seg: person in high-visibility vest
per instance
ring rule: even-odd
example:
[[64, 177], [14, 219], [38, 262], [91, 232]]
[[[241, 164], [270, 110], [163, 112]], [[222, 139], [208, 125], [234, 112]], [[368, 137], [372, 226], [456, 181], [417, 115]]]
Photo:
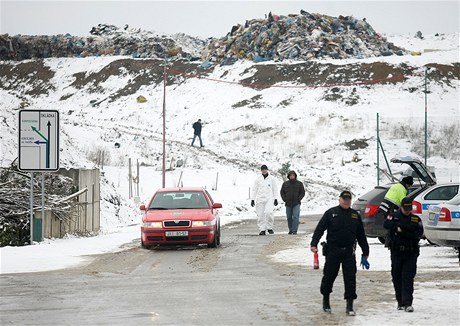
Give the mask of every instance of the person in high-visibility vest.
[[378, 212], [379, 214], [383, 214], [385, 220], [389, 213], [395, 212], [399, 209], [402, 199], [406, 197], [407, 195], [408, 188], [413, 185], [413, 176], [408, 176], [403, 178], [400, 182], [392, 185], [387, 192], [384, 198], [379, 207]]

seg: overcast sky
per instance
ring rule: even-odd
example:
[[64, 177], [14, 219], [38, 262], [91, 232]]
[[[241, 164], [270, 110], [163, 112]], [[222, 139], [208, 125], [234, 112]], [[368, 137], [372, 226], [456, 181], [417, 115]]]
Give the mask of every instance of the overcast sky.
[[270, 11], [277, 15], [298, 14], [301, 9], [314, 13], [327, 14], [332, 16], [345, 15], [352, 15], [358, 18], [366, 18], [376, 31], [385, 34], [399, 34], [414, 33], [420, 30], [423, 34], [438, 33], [451, 33], [460, 30], [459, 13], [459, 1], [326, 1], [188, 1], [46, 1], [8, 1], [0, 0], [1, 33], [32, 35], [52, 35], [69, 33], [73, 35], [87, 36], [92, 27], [100, 23], [111, 24], [121, 27], [127, 24], [131, 27], [138, 27], [145, 30], [169, 34], [181, 32], [194, 36], [204, 37], [224, 37], [234, 24], [244, 24], [245, 20], [262, 18]]

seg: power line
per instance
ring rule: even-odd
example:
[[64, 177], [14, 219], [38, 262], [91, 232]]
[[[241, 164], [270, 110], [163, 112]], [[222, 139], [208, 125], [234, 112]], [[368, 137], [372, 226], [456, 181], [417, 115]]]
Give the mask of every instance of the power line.
[[344, 86], [351, 86], [360, 85], [381, 83], [382, 82], [407, 78], [415, 75], [414, 74], [400, 75], [379, 79], [348, 83], [331, 84], [319, 85], [277, 85], [259, 84], [253, 83], [235, 82], [201, 76], [196, 74], [187, 73], [172, 69], [167, 69], [167, 72], [177, 75], [181, 75], [187, 77], [201, 79], [216, 82], [237, 85], [245, 87], [264, 88], [295, 88], [299, 89], [312, 88], [326, 88]]

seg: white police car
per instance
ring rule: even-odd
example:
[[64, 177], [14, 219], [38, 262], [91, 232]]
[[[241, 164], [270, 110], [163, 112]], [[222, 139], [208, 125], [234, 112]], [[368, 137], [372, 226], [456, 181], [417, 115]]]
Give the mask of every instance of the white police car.
[[413, 198], [413, 208], [412, 213], [418, 215], [422, 220], [425, 228], [428, 223], [428, 217], [429, 213], [428, 211], [430, 206], [440, 204], [450, 200], [460, 193], [460, 182], [451, 182], [447, 183], [437, 184], [432, 186], [426, 189]]
[[426, 225], [424, 226], [424, 230], [426, 238], [439, 245], [460, 248], [460, 194], [457, 194], [454, 198], [444, 203], [436, 205], [430, 205], [428, 212], [428, 220]]

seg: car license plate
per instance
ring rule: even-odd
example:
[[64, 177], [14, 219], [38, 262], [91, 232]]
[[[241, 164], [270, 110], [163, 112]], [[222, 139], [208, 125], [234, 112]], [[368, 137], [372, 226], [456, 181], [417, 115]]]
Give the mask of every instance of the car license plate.
[[188, 236], [188, 231], [166, 231], [165, 234], [166, 237], [177, 237]]

